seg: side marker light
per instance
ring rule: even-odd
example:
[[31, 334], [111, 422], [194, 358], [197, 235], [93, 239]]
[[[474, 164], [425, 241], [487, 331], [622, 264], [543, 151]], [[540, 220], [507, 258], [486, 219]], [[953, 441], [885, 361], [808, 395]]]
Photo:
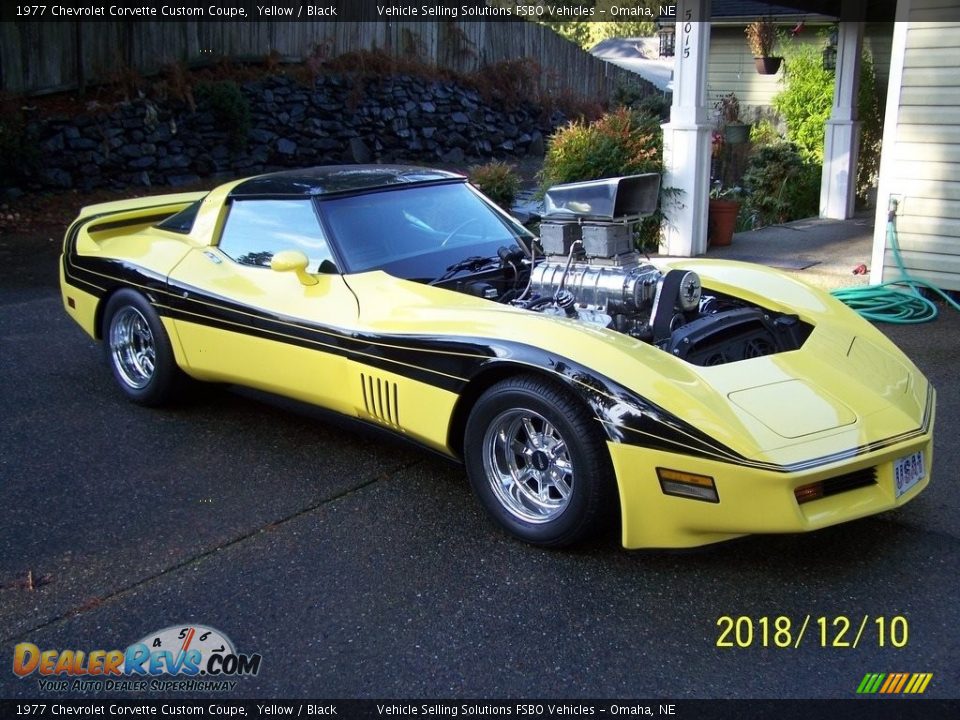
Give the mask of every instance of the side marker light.
[[712, 477], [676, 470], [658, 467], [656, 469], [662, 492], [666, 495], [681, 497], [719, 504], [719, 497], [715, 482]]

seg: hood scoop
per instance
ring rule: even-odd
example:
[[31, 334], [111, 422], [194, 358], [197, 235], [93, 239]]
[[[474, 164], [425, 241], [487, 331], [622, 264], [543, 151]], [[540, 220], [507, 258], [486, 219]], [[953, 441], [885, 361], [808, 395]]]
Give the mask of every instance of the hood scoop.
[[733, 392], [728, 395], [731, 402], [782, 438], [793, 439], [854, 424], [857, 419], [856, 414], [847, 406], [821, 389], [813, 386], [802, 380], [789, 380]]

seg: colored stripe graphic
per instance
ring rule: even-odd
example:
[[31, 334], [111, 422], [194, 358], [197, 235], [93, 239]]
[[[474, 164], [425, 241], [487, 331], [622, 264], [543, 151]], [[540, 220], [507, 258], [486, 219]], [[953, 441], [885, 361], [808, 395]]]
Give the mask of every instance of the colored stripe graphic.
[[881, 681], [886, 677], [885, 674], [879, 673], [866, 673], [857, 690], [857, 694], [871, 694], [876, 692], [879, 687]]
[[857, 694], [923, 694], [933, 677], [933, 673], [867, 673], [863, 678], [857, 688]]

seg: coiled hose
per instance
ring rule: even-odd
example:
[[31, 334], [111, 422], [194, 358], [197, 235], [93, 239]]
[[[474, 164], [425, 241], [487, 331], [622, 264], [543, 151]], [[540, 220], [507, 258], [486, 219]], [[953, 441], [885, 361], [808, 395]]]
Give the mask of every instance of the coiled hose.
[[921, 288], [926, 288], [940, 296], [953, 308], [960, 311], [960, 305], [941, 289], [926, 281], [911, 276], [906, 269], [900, 251], [895, 224], [896, 210], [896, 204], [888, 215], [887, 230], [887, 241], [891, 248], [900, 274], [899, 278], [876, 285], [861, 286], [834, 290], [830, 293], [865, 318], [873, 322], [883, 322], [895, 324], [916, 324], [934, 320], [938, 314], [938, 306], [922, 294]]

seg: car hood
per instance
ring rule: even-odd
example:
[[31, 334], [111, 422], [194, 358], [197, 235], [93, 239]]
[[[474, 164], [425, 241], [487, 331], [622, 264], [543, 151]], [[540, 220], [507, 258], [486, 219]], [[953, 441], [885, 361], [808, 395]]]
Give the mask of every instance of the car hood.
[[828, 455], [867, 446], [917, 430], [923, 423], [928, 402], [928, 382], [899, 350], [886, 342], [878, 343], [871, 333], [841, 336], [819, 326], [800, 350], [694, 371], [719, 399], [725, 399], [731, 414], [736, 417], [735, 434], [749, 436], [755, 449], [770, 461], [786, 465], [802, 462], [815, 446], [818, 454]]
[[[788, 465], [865, 446], [916, 430], [923, 423], [928, 402], [928, 382], [909, 359], [881, 333], [830, 296], [802, 285], [793, 288], [792, 304], [774, 308], [798, 313], [815, 327], [801, 349], [712, 367], [695, 366], [629, 336], [580, 322], [518, 309], [462, 294], [396, 279], [378, 271], [348, 278], [361, 302], [361, 325], [373, 332], [479, 340], [493, 345], [498, 360], [509, 362], [522, 347], [538, 354], [547, 369], [569, 360], [617, 384], [743, 456], [780, 465]], [[391, 303], [364, 303], [364, 297], [391, 297]], [[765, 305], [776, 305], [767, 295]]]

